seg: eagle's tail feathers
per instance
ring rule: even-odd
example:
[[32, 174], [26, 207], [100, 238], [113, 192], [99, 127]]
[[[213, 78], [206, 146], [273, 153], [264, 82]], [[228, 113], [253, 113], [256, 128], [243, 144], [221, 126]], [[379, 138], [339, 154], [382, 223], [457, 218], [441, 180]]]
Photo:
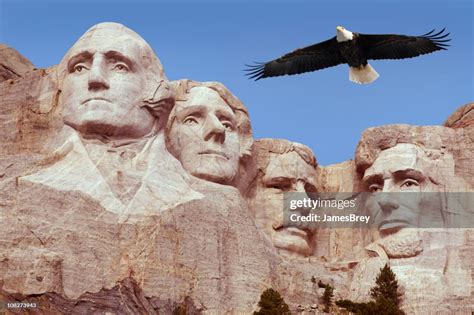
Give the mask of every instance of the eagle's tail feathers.
[[367, 84], [372, 82], [376, 80], [379, 76], [379, 75], [370, 64], [366, 64], [368, 65], [357, 67], [350, 67], [349, 74], [349, 80], [355, 83], [362, 84]]

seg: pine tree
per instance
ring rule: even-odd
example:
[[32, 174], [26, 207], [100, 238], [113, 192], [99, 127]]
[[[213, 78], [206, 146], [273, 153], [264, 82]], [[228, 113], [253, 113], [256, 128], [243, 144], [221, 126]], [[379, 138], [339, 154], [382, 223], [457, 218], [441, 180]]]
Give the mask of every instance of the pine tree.
[[253, 313], [255, 315], [290, 315], [289, 307], [278, 292], [270, 288], [263, 292], [260, 298], [258, 305], [260, 308], [260, 310]]
[[396, 276], [388, 265], [387, 263], [383, 268], [380, 269], [380, 272], [376, 279], [376, 285], [370, 291], [371, 296], [377, 301], [382, 297], [385, 298], [382, 300], [387, 300], [394, 304], [398, 308], [400, 301], [401, 294], [398, 290], [399, 286], [397, 281]]
[[325, 288], [323, 296], [323, 302], [325, 306], [324, 310], [323, 311], [325, 312], [329, 312], [329, 308], [332, 304], [332, 299], [334, 295], [333, 292], [334, 292], [334, 288], [329, 284], [325, 285]]
[[380, 269], [380, 272], [376, 279], [376, 284], [370, 291], [371, 296], [376, 300], [365, 303], [358, 303], [348, 300], [340, 300], [336, 301], [336, 305], [356, 314], [367, 315], [377, 315], [381, 314], [388, 315], [404, 315], [404, 312], [399, 308], [401, 293], [397, 291], [399, 287], [395, 275], [387, 263], [383, 268]]
[[186, 307], [182, 305], [179, 305], [175, 307], [172, 313], [172, 315], [186, 315], [187, 311], [186, 313]]
[[396, 315], [404, 315], [404, 312], [396, 305], [390, 300], [382, 296], [379, 296], [376, 300], [374, 310], [375, 310], [375, 314]]

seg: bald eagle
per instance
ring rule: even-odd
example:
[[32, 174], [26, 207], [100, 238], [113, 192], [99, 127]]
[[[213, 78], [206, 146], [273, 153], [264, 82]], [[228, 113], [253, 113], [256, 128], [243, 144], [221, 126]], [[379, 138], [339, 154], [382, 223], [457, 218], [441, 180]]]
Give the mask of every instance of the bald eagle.
[[361, 84], [371, 83], [380, 76], [369, 64], [367, 60], [411, 58], [441, 50], [446, 50], [447, 43], [451, 39], [446, 39], [449, 33], [444, 34], [445, 28], [435, 34], [435, 29], [421, 36], [411, 36], [391, 34], [361, 34], [350, 31], [341, 26], [336, 27], [336, 36], [328, 40], [303, 48], [298, 49], [270, 62], [247, 65], [247, 75], [251, 78], [257, 80], [268, 77], [299, 74], [331, 67], [345, 63], [349, 65], [349, 77], [350, 81]]

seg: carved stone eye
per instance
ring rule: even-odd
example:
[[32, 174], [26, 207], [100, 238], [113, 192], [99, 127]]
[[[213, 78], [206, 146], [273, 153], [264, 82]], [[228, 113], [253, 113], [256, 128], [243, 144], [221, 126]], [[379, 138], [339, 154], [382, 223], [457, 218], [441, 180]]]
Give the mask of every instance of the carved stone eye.
[[305, 183], [305, 186], [304, 187], [306, 192], [317, 192], [317, 190], [315, 186], [309, 183]]
[[229, 122], [224, 122], [222, 123], [224, 127], [228, 130], [233, 130], [234, 128], [233, 124]]
[[419, 182], [417, 180], [411, 179], [406, 179], [402, 184], [401, 186], [407, 188], [415, 187], [419, 186]]
[[183, 123], [186, 125], [190, 125], [197, 124], [198, 122], [196, 118], [192, 117], [188, 117], [184, 119]]
[[74, 68], [74, 72], [82, 72], [85, 68], [84, 66], [80, 65], [76, 65]]
[[128, 67], [123, 64], [117, 64], [112, 68], [115, 70], [121, 71], [123, 72], [128, 71]]
[[288, 178], [280, 177], [279, 178], [275, 178], [273, 179], [266, 185], [267, 187], [277, 189], [283, 191], [289, 191], [292, 187], [292, 179]]
[[381, 186], [378, 184], [373, 184], [369, 186], [369, 191], [372, 192], [378, 192], [382, 191], [382, 186]]

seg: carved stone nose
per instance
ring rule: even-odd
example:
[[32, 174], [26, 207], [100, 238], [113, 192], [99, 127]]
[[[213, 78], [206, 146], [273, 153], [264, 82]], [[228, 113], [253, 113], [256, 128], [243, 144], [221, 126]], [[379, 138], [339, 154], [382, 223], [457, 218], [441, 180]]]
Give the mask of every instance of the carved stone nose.
[[388, 199], [388, 196], [382, 197], [382, 198], [384, 198], [378, 201], [379, 205], [382, 210], [383, 211], [387, 212], [395, 210], [399, 208], [399, 204], [395, 201], [391, 199]]
[[205, 127], [205, 131], [204, 140], [208, 141], [209, 140], [213, 140], [217, 142], [222, 143], [225, 141], [225, 128], [222, 124], [217, 117], [214, 117], [210, 116], [206, 121]]
[[107, 75], [102, 67], [102, 63], [104, 63], [100, 60], [96, 60], [92, 65], [92, 66], [89, 73], [88, 86], [89, 90], [96, 90], [109, 89], [110, 87], [109, 83], [107, 79]]
[[89, 80], [89, 85], [88, 83], [89, 89], [90, 90], [94, 90], [109, 89], [110, 86], [109, 85], [107, 81], [103, 80], [96, 79], [94, 80]]
[[295, 188], [296, 192], [300, 192], [304, 193], [306, 192], [305, 187], [305, 182], [300, 180], [299, 179], [296, 183]]

